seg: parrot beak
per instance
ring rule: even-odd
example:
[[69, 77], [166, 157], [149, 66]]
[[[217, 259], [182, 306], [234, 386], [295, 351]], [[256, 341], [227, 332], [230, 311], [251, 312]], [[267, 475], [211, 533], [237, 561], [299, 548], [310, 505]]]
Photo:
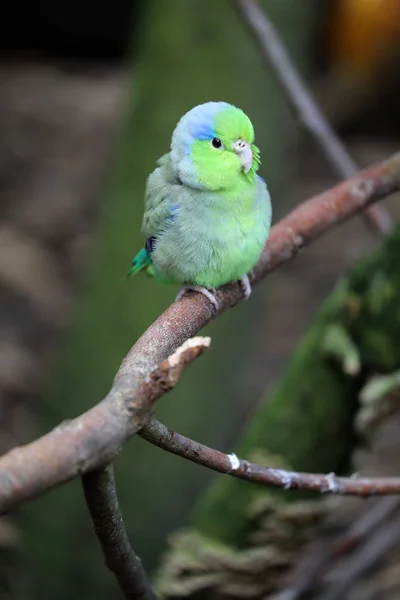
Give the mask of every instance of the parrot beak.
[[250, 144], [239, 138], [233, 145], [233, 149], [240, 159], [242, 164], [242, 169], [246, 175], [252, 166], [253, 158], [252, 152]]

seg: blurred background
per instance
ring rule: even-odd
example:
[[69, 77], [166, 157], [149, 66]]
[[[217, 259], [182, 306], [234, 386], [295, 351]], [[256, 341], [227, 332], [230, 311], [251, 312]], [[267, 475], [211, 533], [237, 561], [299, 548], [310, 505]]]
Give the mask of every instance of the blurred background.
[[[107, 393], [120, 362], [133, 343], [173, 299], [177, 291], [140, 276], [124, 281], [130, 260], [143, 243], [140, 234], [145, 181], [157, 158], [168, 150], [171, 133], [181, 115], [195, 105], [210, 100], [225, 100], [239, 106], [252, 118], [262, 158], [261, 172], [271, 190], [275, 222], [304, 199], [335, 184], [330, 166], [293, 117], [290, 105], [231, 0], [125, 0], [111, 4], [43, 1], [29, 3], [9, 2], [2, 8], [0, 80], [0, 451], [30, 440], [92, 406]], [[159, 402], [156, 413], [166, 425], [221, 450], [231, 451], [258, 406], [264, 405], [324, 299], [350, 267], [377, 247], [379, 240], [358, 217], [330, 233], [259, 286], [248, 303], [243, 303], [206, 328], [213, 341], [212, 349], [185, 374], [177, 389]], [[400, 136], [400, 1], [386, 0], [263, 0], [261, 4], [277, 27], [296, 64], [355, 159], [364, 167], [398, 151]], [[115, 600], [121, 596], [96, 543], [78, 480], [32, 502], [0, 520], [0, 598], [35, 600], [78, 598]], [[157, 572], [171, 532], [189, 523], [196, 502], [217, 476], [134, 438], [116, 461], [116, 476], [120, 502], [132, 543], [151, 573]], [[393, 542], [340, 593], [345, 598], [398, 598], [400, 593], [400, 525], [392, 529]], [[349, 432], [335, 438], [346, 453], [347, 467], [356, 453], [372, 473], [399, 473], [399, 425], [393, 415], [368, 449]], [[357, 513], [368, 510], [366, 503], [342, 501], [332, 509], [338, 534], [345, 532]], [[321, 585], [326, 599], [348, 567], [345, 558]], [[277, 589], [248, 590], [225, 595], [272, 598]], [[398, 198], [384, 202], [395, 219], [400, 214]], [[212, 596], [209, 591], [178, 590], [165, 594]]]

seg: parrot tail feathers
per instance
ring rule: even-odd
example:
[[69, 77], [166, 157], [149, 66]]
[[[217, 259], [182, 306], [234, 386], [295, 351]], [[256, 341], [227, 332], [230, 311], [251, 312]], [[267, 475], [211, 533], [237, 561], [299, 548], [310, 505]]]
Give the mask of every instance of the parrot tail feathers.
[[150, 269], [152, 264], [150, 256], [146, 248], [141, 249], [133, 259], [131, 265], [130, 271], [128, 272], [128, 276], [131, 276], [144, 269]]

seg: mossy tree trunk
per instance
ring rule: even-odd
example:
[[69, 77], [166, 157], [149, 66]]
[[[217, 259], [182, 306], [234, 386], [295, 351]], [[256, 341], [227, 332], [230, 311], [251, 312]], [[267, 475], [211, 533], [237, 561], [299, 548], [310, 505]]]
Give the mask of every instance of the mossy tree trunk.
[[[235, 450], [240, 457], [271, 466], [281, 466], [301, 471], [346, 473], [355, 441], [354, 422], [361, 390], [372, 376], [397, 372], [400, 368], [400, 272], [398, 266], [400, 247], [400, 225], [394, 232], [373, 254], [359, 262], [339, 284], [320, 310], [307, 334], [298, 346], [281, 378], [252, 420]], [[190, 595], [200, 589], [214, 590], [223, 597], [245, 593], [247, 597], [258, 597], [278, 588], [276, 573], [278, 561], [280, 578], [301, 553], [301, 546], [324, 511], [324, 496], [264, 488], [235, 478], [219, 476], [197, 505], [193, 513], [191, 530], [173, 538], [173, 547], [166, 555], [159, 577], [159, 586], [165, 596]]]

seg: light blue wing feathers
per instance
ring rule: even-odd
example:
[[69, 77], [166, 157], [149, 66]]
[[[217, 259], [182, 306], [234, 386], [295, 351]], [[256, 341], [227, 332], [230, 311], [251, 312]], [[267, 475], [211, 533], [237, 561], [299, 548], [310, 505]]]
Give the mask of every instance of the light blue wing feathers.
[[149, 275], [154, 275], [154, 270], [152, 266], [151, 255], [157, 241], [157, 237], [169, 226], [172, 224], [179, 209], [179, 203], [174, 202], [173, 198], [176, 196], [176, 187], [182, 185], [171, 170], [169, 154], [166, 154], [157, 161], [157, 167], [150, 175], [147, 182], [145, 196], [145, 208], [141, 231], [146, 241], [144, 248], [133, 258], [129, 275], [132, 275], [140, 271], [145, 269]]

